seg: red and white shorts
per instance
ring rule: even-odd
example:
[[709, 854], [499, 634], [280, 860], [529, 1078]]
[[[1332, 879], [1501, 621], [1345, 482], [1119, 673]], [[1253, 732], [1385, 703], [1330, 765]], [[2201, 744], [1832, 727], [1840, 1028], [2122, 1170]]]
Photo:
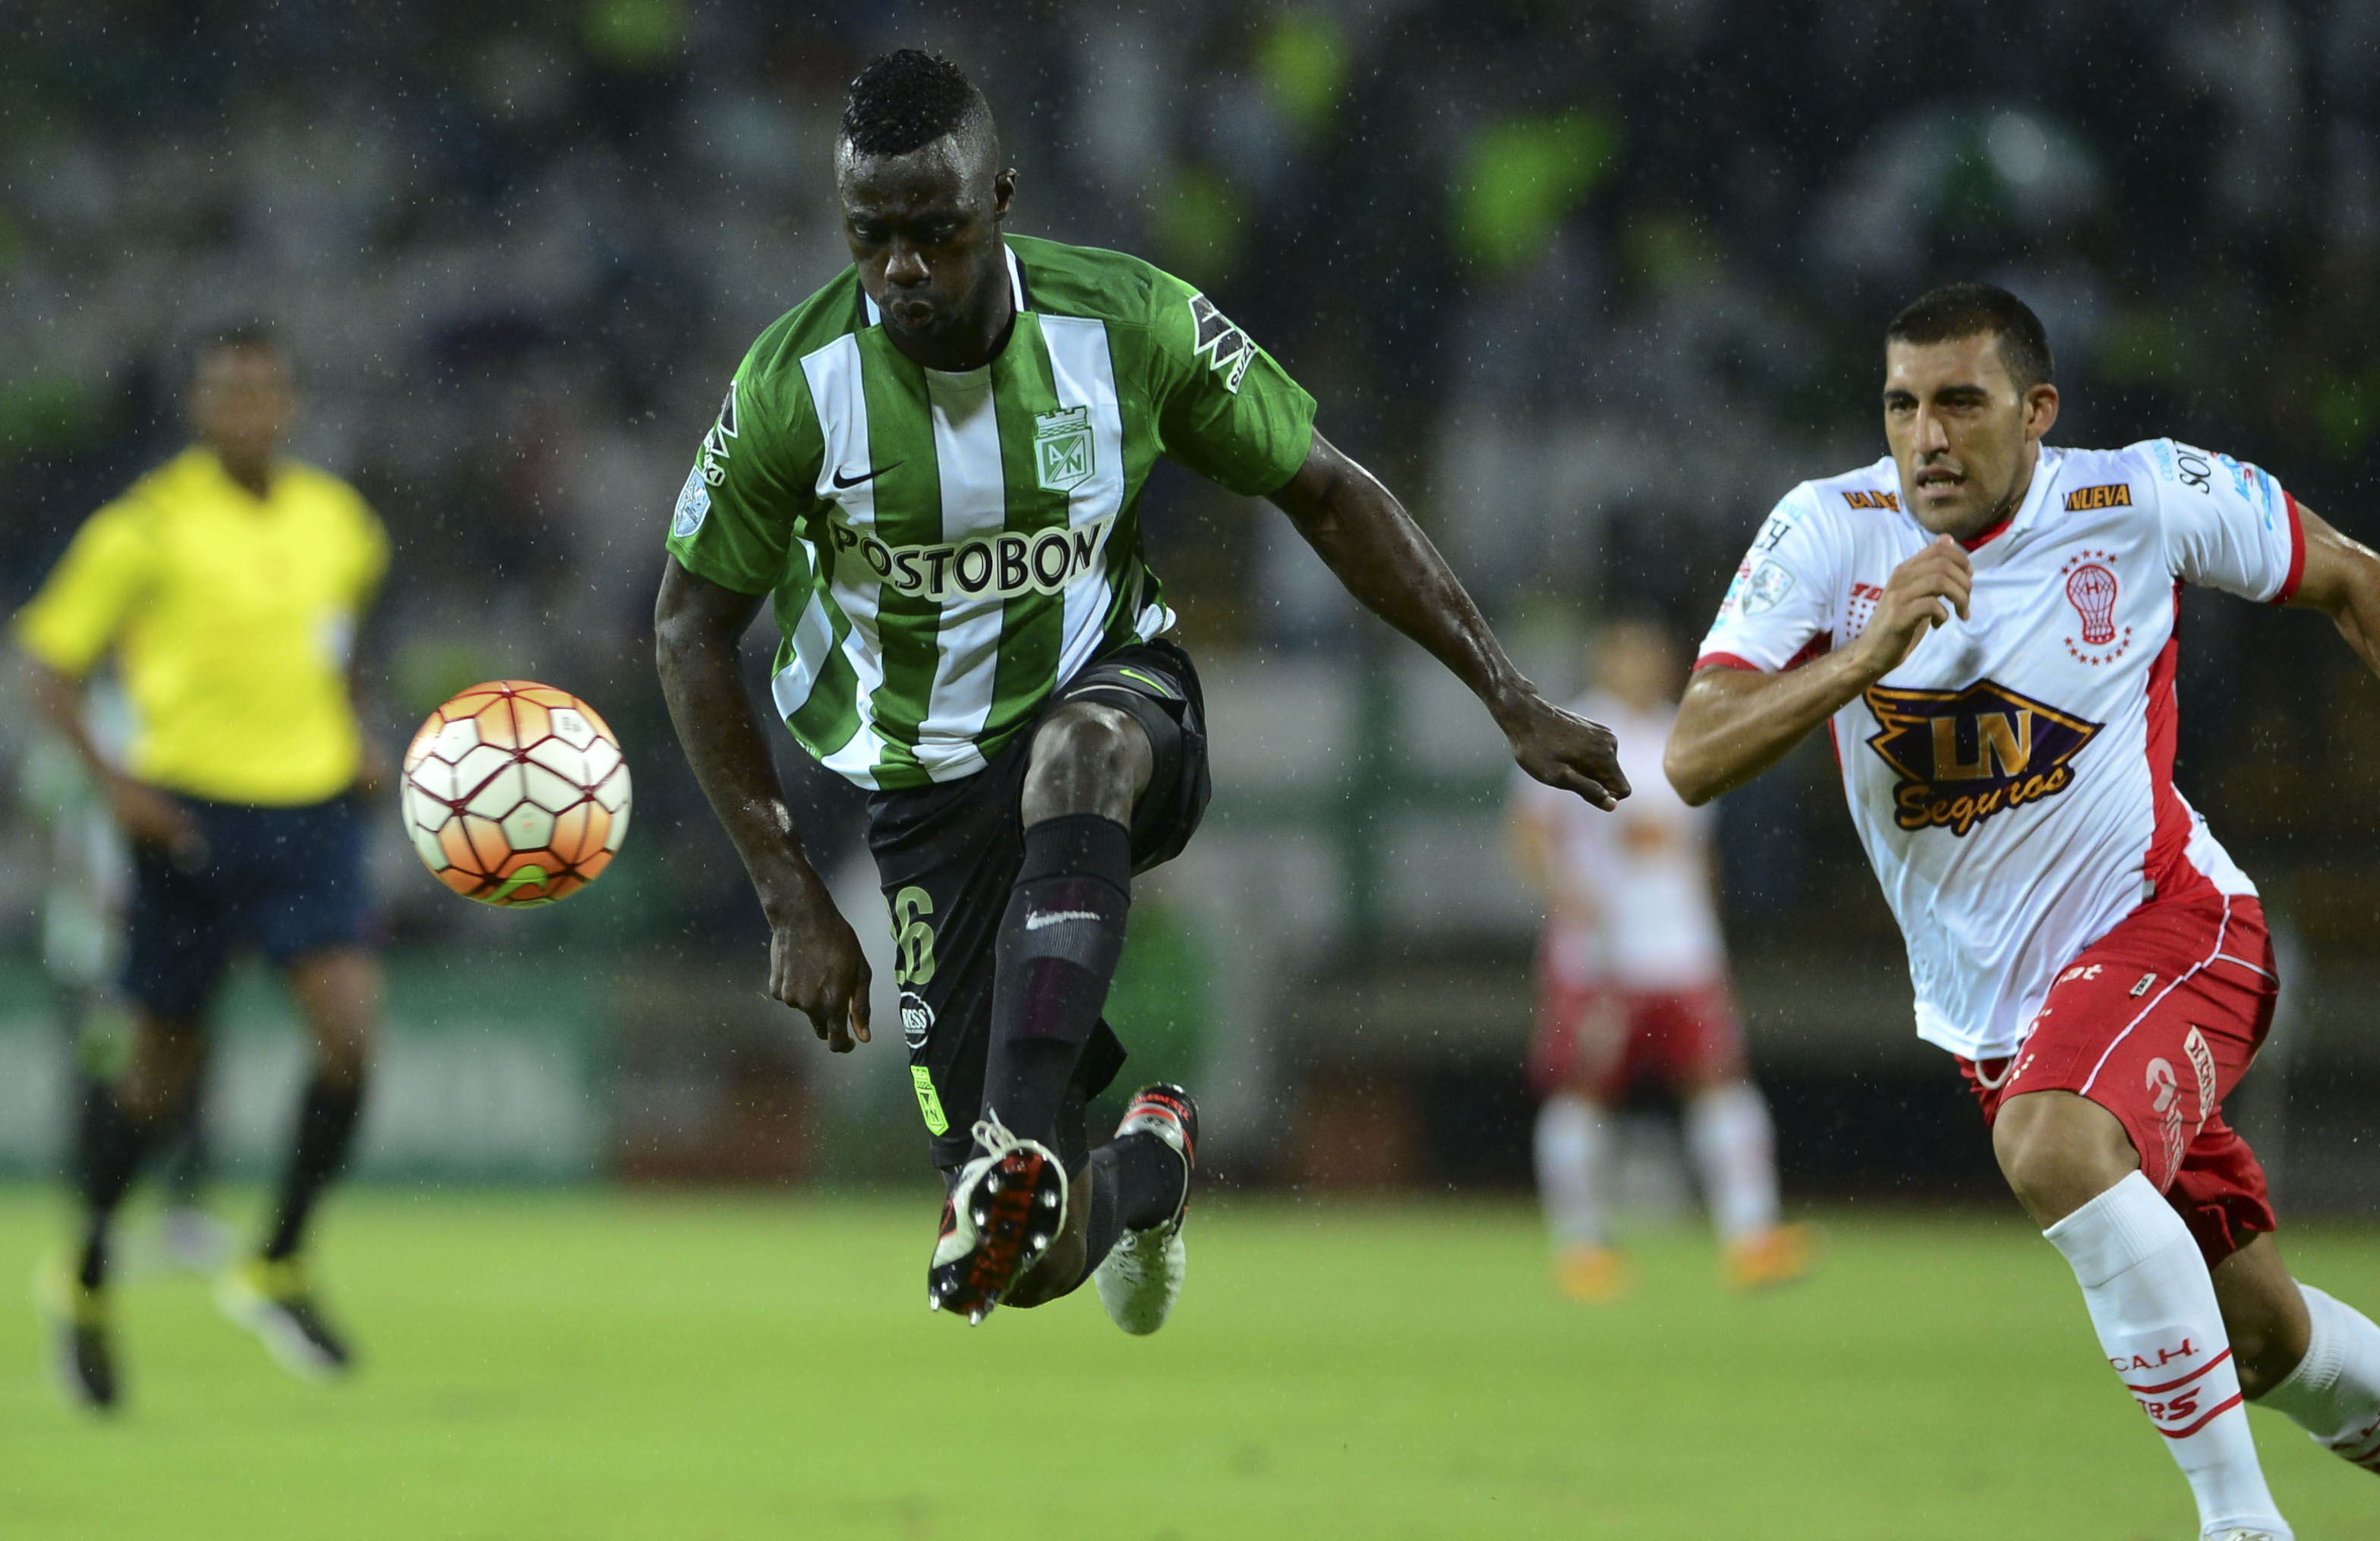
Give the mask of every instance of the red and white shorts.
[[2270, 1027], [2277, 989], [2275, 960], [2261, 905], [2252, 898], [2228, 897], [2209, 888], [2143, 905], [2062, 970], [2014, 1061], [1958, 1062], [1989, 1122], [2008, 1097], [2059, 1089], [2085, 1097], [2118, 1118], [2140, 1157], [2143, 1172], [2189, 1224], [2211, 1267], [2276, 1225], [2265, 1172], [2249, 1146], [2221, 1117], [2220, 1102], [2246, 1071]]
[[1682, 990], [1647, 991], [1567, 983], [1541, 975], [1538, 1017], [1529, 1054], [1530, 1081], [1540, 1097], [1567, 1086], [1610, 1102], [1621, 1098], [1636, 1079], [1648, 1076], [1670, 1086], [1741, 1078], [1745, 1065], [1742, 1030], [1731, 993], [1723, 980]]

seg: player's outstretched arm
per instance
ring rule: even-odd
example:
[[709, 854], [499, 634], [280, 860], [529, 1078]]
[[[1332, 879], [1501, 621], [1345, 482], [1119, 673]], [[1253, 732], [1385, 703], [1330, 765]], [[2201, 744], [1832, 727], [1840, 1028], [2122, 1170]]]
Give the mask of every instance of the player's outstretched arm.
[[1578, 795], [1609, 812], [1631, 790], [1618, 765], [1615, 739], [1609, 730], [1548, 702], [1512, 663], [1452, 571], [1400, 503], [1379, 481], [1317, 432], [1306, 461], [1288, 484], [1270, 497], [1354, 598], [1438, 658], [1480, 698], [1507, 736], [1516, 760], [1528, 774], [1543, 783]]
[[1932, 628], [1946, 624], [1952, 613], [1967, 618], [1973, 574], [1967, 552], [1945, 535], [1895, 569], [1866, 628], [1852, 645], [1798, 668], [1770, 674], [1713, 664], [1697, 671], [1685, 693], [1664, 755], [1664, 770], [1679, 794], [1689, 805], [1699, 806], [1757, 777], [1782, 758], [1828, 718], [1900, 664]]
[[2293, 606], [2318, 609], [2329, 616], [2353, 650], [2375, 674], [2380, 674], [2380, 554], [2347, 537], [2300, 503], [2298, 509], [2306, 550], [2305, 564], [2298, 587], [2289, 601]]
[[35, 712], [74, 750], [108, 800], [112, 815], [126, 837], [135, 843], [164, 848], [179, 857], [195, 859], [204, 852], [198, 827], [188, 813], [168, 795], [132, 779], [110, 764], [91, 737], [83, 719], [83, 684], [27, 653], [19, 653], [27, 691]]
[[869, 970], [856, 935], [839, 913], [802, 847], [767, 748], [762, 728], [737, 673], [738, 644], [766, 597], [742, 594], [688, 572], [673, 557], [667, 560], [655, 610], [656, 664], [674, 725], [697, 780], [743, 859], [771, 931], [770, 994], [809, 1017], [818, 1035], [837, 1053], [868, 1040]]

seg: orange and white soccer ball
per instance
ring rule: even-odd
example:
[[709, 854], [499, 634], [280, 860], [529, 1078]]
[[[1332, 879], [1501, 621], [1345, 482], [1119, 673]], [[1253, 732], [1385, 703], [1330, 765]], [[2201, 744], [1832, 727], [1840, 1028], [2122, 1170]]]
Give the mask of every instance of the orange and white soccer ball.
[[545, 904], [567, 896], [600, 876], [617, 852], [627, 827], [631, 798], [630, 779], [617, 738], [593, 710], [566, 691], [528, 681], [506, 680], [473, 686], [435, 710], [414, 737], [405, 756], [402, 803], [407, 835], [426, 866], [448, 887], [476, 901], [509, 908]]

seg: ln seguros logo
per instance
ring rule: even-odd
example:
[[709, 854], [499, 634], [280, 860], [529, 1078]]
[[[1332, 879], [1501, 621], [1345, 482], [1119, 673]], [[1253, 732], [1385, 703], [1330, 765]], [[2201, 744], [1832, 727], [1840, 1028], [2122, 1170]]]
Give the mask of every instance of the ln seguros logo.
[[1963, 837], [1978, 824], [2008, 809], [2056, 795], [2072, 783], [2072, 758], [2104, 726], [2058, 710], [1986, 679], [1954, 692], [1872, 686], [1863, 696], [1881, 727], [1866, 743], [1901, 778], [1894, 793], [1896, 823], [1903, 830], [1947, 828], [1954, 837]]

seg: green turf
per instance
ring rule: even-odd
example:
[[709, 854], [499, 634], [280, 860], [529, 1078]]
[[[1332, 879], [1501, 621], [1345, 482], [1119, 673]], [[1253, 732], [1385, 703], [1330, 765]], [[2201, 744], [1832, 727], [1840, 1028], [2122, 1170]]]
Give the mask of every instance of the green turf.
[[[198, 1280], [164, 1278], [124, 1292], [132, 1411], [111, 1427], [69, 1416], [43, 1379], [29, 1307], [0, 1338], [0, 1536], [283, 1538], [1083, 1537], [1329, 1541], [1341, 1537], [2184, 1538], [2194, 1535], [2186, 1490], [2158, 1442], [2097, 1359], [2070, 1278], [2053, 1253], [2014, 1220], [1837, 1214], [1824, 1273], [1797, 1291], [1744, 1302], [1718, 1291], [1706, 1241], [1688, 1230], [1645, 1240], [1641, 1290], [1621, 1306], [1581, 1310], [1550, 1299], [1531, 1213], [1513, 1202], [1389, 1206], [1341, 1200], [1211, 1206], [1194, 1223], [1191, 1284], [1173, 1324], [1148, 1341], [1116, 1335], [1088, 1293], [1039, 1313], [1002, 1312], [978, 1330], [926, 1312], [922, 1271], [931, 1217], [926, 1202], [382, 1192], [349, 1193], [329, 1218], [324, 1266], [370, 1361], [354, 1383], [326, 1389], [289, 1380], [212, 1310]], [[2380, 1486], [2260, 1412], [2254, 1418], [2277, 1489], [2306, 1541], [2380, 1534]], [[2301, 1272], [2368, 1304], [2380, 1301], [2380, 1235], [2308, 1230], [2290, 1244]], [[0, 1263], [22, 1281], [58, 1219], [50, 1194], [0, 1187]]]

